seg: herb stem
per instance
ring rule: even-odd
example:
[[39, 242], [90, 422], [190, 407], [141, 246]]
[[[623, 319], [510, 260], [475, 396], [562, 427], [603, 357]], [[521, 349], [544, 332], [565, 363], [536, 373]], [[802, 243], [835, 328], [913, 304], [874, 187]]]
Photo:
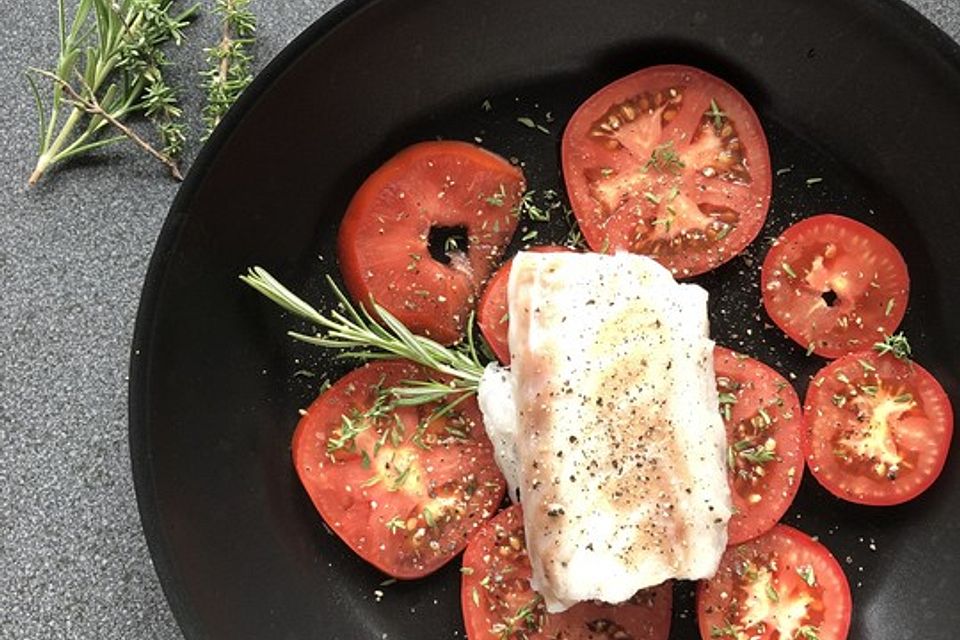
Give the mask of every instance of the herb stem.
[[[79, 121], [83, 114], [83, 110], [78, 107], [74, 107], [71, 111], [60, 132], [52, 142], [45, 145], [47, 150], [40, 155], [36, 165], [28, 180], [28, 184], [32, 186], [37, 183], [44, 174], [51, 164], [57, 161], [59, 152], [71, 134], [74, 128]], [[53, 128], [56, 124], [55, 114], [50, 120], [51, 127], [48, 130], [47, 139], [53, 134]]]
[[252, 58], [246, 48], [254, 42], [253, 36], [256, 30], [256, 17], [248, 8], [250, 0], [217, 0], [217, 12], [221, 18], [221, 28], [218, 44], [205, 50], [211, 68], [201, 74], [206, 78], [202, 86], [207, 92], [206, 104], [203, 111], [203, 119], [207, 129], [205, 136], [209, 136], [235, 101], [252, 80], [250, 65]]
[[312, 335], [289, 330], [288, 335], [298, 340], [326, 348], [343, 349], [341, 356], [363, 360], [379, 360], [395, 357], [408, 360], [452, 379], [449, 383], [433, 381], [425, 383], [412, 381], [390, 391], [405, 404], [422, 404], [439, 400], [452, 395], [457, 397], [443, 410], [447, 411], [475, 393], [485, 368], [479, 357], [472, 332], [473, 320], [471, 315], [466, 340], [453, 347], [444, 346], [429, 338], [414, 334], [386, 309], [371, 301], [370, 310], [365, 306], [355, 307], [328, 275], [327, 281], [342, 309], [323, 314], [284, 286], [266, 270], [260, 267], [252, 267], [247, 274], [239, 276], [241, 280], [284, 309], [318, 326], [323, 329]]
[[[183, 178], [176, 160], [156, 149], [134, 131], [125, 125], [114, 115], [103, 108], [95, 96], [94, 89], [88, 86], [84, 88], [90, 97], [85, 98], [66, 81], [58, 76], [47, 71], [37, 70], [42, 75], [48, 77], [61, 86], [75, 105], [63, 129], [51, 148], [53, 155], [47, 158], [44, 168], [57, 159], [60, 148], [69, 135], [81, 115], [85, 112], [103, 119], [148, 153], [168, 167], [173, 177], [181, 182]], [[99, 128], [95, 123], [70, 146], [73, 147], [83, 142]], [[30, 184], [35, 184], [34, 174], [30, 176]], [[69, 147], [62, 152], [69, 153], [72, 149]], [[42, 169], [36, 179], [43, 175]]]

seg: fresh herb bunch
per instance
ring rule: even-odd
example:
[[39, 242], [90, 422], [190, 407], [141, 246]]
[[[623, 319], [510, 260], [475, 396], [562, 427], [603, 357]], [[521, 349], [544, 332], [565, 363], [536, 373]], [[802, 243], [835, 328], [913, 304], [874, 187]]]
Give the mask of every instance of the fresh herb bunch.
[[216, 0], [216, 11], [221, 19], [221, 37], [217, 46], [205, 49], [208, 62], [212, 67], [203, 73], [204, 78], [203, 87], [207, 94], [206, 103], [202, 115], [206, 129], [205, 138], [209, 136], [233, 103], [252, 80], [251, 65], [252, 58], [248, 52], [248, 46], [254, 42], [253, 38], [256, 28], [256, 16], [248, 9], [250, 0]]
[[[54, 70], [31, 68], [27, 74], [39, 113], [39, 152], [36, 166], [28, 181], [31, 185], [36, 183], [52, 165], [67, 159], [127, 139], [131, 140], [167, 166], [175, 178], [182, 179], [176, 159], [182, 150], [184, 139], [177, 94], [165, 81], [164, 70], [168, 63], [162, 47], [171, 41], [179, 46], [183, 39], [183, 31], [197, 14], [196, 5], [177, 13], [174, 8], [175, 0], [79, 0], [72, 20], [68, 21], [63, 0], [58, 1], [58, 17], [60, 46]], [[152, 121], [163, 143], [159, 151], [124, 123], [133, 114], [142, 114]], [[44, 102], [36, 78], [49, 80], [52, 86], [48, 106]], [[114, 135], [104, 137], [104, 130], [114, 128]]]
[[324, 347], [343, 350], [340, 356], [364, 360], [379, 360], [397, 357], [411, 361], [439, 373], [448, 380], [406, 381], [388, 390], [396, 405], [418, 405], [443, 401], [447, 403], [438, 410], [437, 415], [446, 413], [476, 393], [485, 365], [480, 358], [473, 330], [473, 317], [469, 320], [466, 338], [458, 346], [446, 347], [428, 338], [414, 334], [387, 310], [371, 301], [372, 312], [362, 305], [358, 310], [328, 275], [327, 280], [340, 305], [340, 310], [330, 311], [325, 315], [297, 296], [261, 267], [253, 267], [240, 279], [287, 311], [303, 318], [321, 328], [313, 335], [291, 331], [287, 334], [298, 340]]

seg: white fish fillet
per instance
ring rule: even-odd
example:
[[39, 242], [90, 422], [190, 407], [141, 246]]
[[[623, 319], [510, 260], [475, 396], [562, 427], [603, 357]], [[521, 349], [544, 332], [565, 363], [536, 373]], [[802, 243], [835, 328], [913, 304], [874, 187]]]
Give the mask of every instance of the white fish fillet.
[[512, 376], [491, 367], [482, 379], [479, 397], [500, 464], [523, 501], [527, 545], [533, 569], [532, 587], [542, 595], [550, 612], [561, 611], [582, 600], [625, 601], [641, 589], [675, 578], [698, 579], [714, 575], [726, 542], [726, 525], [732, 511], [725, 467], [725, 432], [719, 413], [706, 311], [707, 292], [696, 285], [676, 283], [668, 271], [649, 258], [627, 254], [520, 253], [514, 260], [508, 288]]
[[514, 503], [519, 502], [519, 485], [520, 465], [517, 452], [516, 441], [518, 427], [516, 405], [514, 399], [514, 379], [511, 370], [493, 362], [486, 367], [478, 389], [478, 403], [482, 412], [485, 430], [494, 448], [494, 458], [507, 483], [507, 494]]

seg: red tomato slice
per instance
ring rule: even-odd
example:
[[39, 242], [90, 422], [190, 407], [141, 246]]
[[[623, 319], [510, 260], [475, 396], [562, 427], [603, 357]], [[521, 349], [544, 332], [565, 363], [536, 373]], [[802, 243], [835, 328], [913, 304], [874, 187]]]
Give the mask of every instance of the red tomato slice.
[[416, 578], [429, 574], [453, 558], [465, 546], [467, 536], [495, 512], [506, 485], [493, 460], [492, 446], [484, 433], [479, 409], [473, 399], [460, 403], [453, 412], [439, 418], [432, 415], [436, 405], [391, 408], [381, 392], [405, 380], [432, 378], [426, 370], [405, 361], [385, 361], [369, 364], [346, 375], [312, 403], [299, 423], [292, 440], [293, 463], [306, 491], [326, 523], [355, 552], [382, 571], [397, 578]]
[[869, 348], [884, 336], [892, 334], [904, 316], [909, 292], [909, 279], [906, 264], [895, 246], [872, 228], [848, 218], [832, 214], [822, 214], [803, 220], [788, 228], [778, 239], [766, 256], [761, 271], [762, 301], [770, 317], [789, 337], [805, 348], [823, 357], [832, 358]]
[[[493, 352], [502, 363], [509, 364], [510, 358], [508, 339], [509, 322], [508, 313], [508, 300], [507, 296], [511, 259], [495, 272], [488, 282], [481, 298], [477, 311], [477, 322], [482, 334]], [[537, 246], [527, 250], [534, 252], [555, 252], [570, 251], [568, 247], [558, 246]]]
[[836, 496], [857, 503], [873, 505], [891, 505], [908, 501], [926, 490], [942, 471], [949, 448], [953, 429], [953, 413], [949, 399], [934, 377], [916, 363], [901, 361], [891, 355], [864, 352], [840, 358], [818, 372], [808, 388], [805, 404], [809, 434], [806, 440], [806, 454], [811, 472], [823, 486]]
[[652, 256], [681, 278], [705, 272], [735, 257], [758, 235], [768, 212], [771, 190], [771, 170], [767, 143], [758, 118], [746, 99], [727, 83], [699, 69], [683, 66], [658, 66], [642, 70], [607, 85], [581, 105], [568, 124], [562, 142], [563, 173], [573, 209], [588, 245], [595, 251], [627, 250]]
[[728, 476], [735, 510], [728, 527], [728, 545], [734, 545], [756, 537], [773, 527], [788, 509], [798, 491], [803, 471], [802, 439], [804, 426], [799, 400], [791, 385], [773, 369], [758, 361], [718, 346], [713, 353], [721, 412], [727, 432], [728, 448]]
[[541, 598], [531, 588], [529, 582], [532, 573], [525, 546], [521, 505], [514, 505], [487, 522], [471, 539], [463, 558], [461, 600], [468, 640], [602, 640], [606, 639], [665, 640], [669, 635], [672, 605], [672, 588], [670, 583], [642, 591], [625, 604], [613, 605], [596, 602], [583, 602], [559, 614], [547, 613]]
[[778, 525], [764, 535], [745, 544], [728, 547], [722, 558], [715, 578], [699, 583], [697, 593], [697, 610], [701, 638], [709, 640], [846, 640], [849, 627], [852, 603], [849, 585], [839, 564], [826, 547], [800, 531], [784, 525]]
[[[339, 230], [338, 253], [344, 279], [351, 296], [364, 305], [372, 298], [391, 313], [412, 331], [449, 345], [460, 338], [481, 287], [493, 270], [519, 222], [514, 212], [525, 186], [522, 172], [503, 158], [463, 141], [422, 142], [403, 150], [374, 172], [362, 185], [350, 203]], [[443, 261], [431, 256], [431, 232], [444, 231], [465, 237], [467, 246], [442, 247]]]

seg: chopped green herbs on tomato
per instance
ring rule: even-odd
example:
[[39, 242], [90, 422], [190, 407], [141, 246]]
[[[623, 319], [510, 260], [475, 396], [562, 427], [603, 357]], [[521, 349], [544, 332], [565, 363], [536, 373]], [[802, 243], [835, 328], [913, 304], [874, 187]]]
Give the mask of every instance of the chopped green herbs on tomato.
[[734, 508], [728, 531], [728, 544], [737, 544], [758, 536], [773, 527], [788, 509], [799, 487], [804, 466], [802, 451], [803, 420], [798, 397], [787, 381], [775, 371], [761, 362], [718, 346], [713, 353], [720, 412], [726, 428], [728, 445], [727, 452], [728, 476]]
[[807, 419], [806, 457], [811, 472], [823, 486], [838, 497], [862, 504], [883, 505], [899, 504], [915, 497], [930, 487], [944, 467], [953, 431], [953, 411], [947, 395], [934, 377], [918, 364], [904, 359], [910, 348], [901, 336], [878, 344], [876, 350], [847, 355], [835, 361], [817, 373], [808, 389], [805, 403]]
[[825, 547], [805, 534], [785, 525], [778, 525], [765, 534], [749, 542], [728, 547], [714, 577], [699, 584], [697, 592], [697, 613], [701, 637], [705, 640], [749, 640], [753, 639], [804, 640], [846, 640], [849, 627], [852, 603], [848, 582], [839, 564]]
[[495, 513], [506, 485], [494, 462], [492, 447], [486, 436], [475, 400], [470, 398], [440, 416], [438, 402], [400, 407], [386, 391], [390, 388], [414, 380], [428, 381], [436, 377], [425, 369], [405, 361], [380, 361], [352, 371], [323, 393], [306, 410], [293, 436], [292, 449], [294, 466], [307, 493], [328, 526], [363, 559], [395, 578], [417, 578], [433, 572], [460, 552], [470, 534]]
[[830, 358], [870, 348], [873, 343], [894, 331], [904, 316], [909, 292], [909, 279], [906, 264], [896, 247], [880, 234], [866, 225], [840, 215], [822, 214], [805, 219], [788, 228], [776, 241], [767, 254], [761, 270], [761, 284], [763, 305], [773, 322], [808, 353]]
[[589, 98], [574, 114], [564, 133], [562, 148], [564, 181], [577, 219], [590, 248], [602, 252], [625, 250], [649, 255], [669, 268], [676, 277], [686, 277], [707, 271], [736, 256], [756, 237], [765, 220], [770, 200], [772, 177], [766, 140], [757, 116], [744, 97], [720, 79], [692, 67], [661, 66], [644, 69], [610, 84]]

